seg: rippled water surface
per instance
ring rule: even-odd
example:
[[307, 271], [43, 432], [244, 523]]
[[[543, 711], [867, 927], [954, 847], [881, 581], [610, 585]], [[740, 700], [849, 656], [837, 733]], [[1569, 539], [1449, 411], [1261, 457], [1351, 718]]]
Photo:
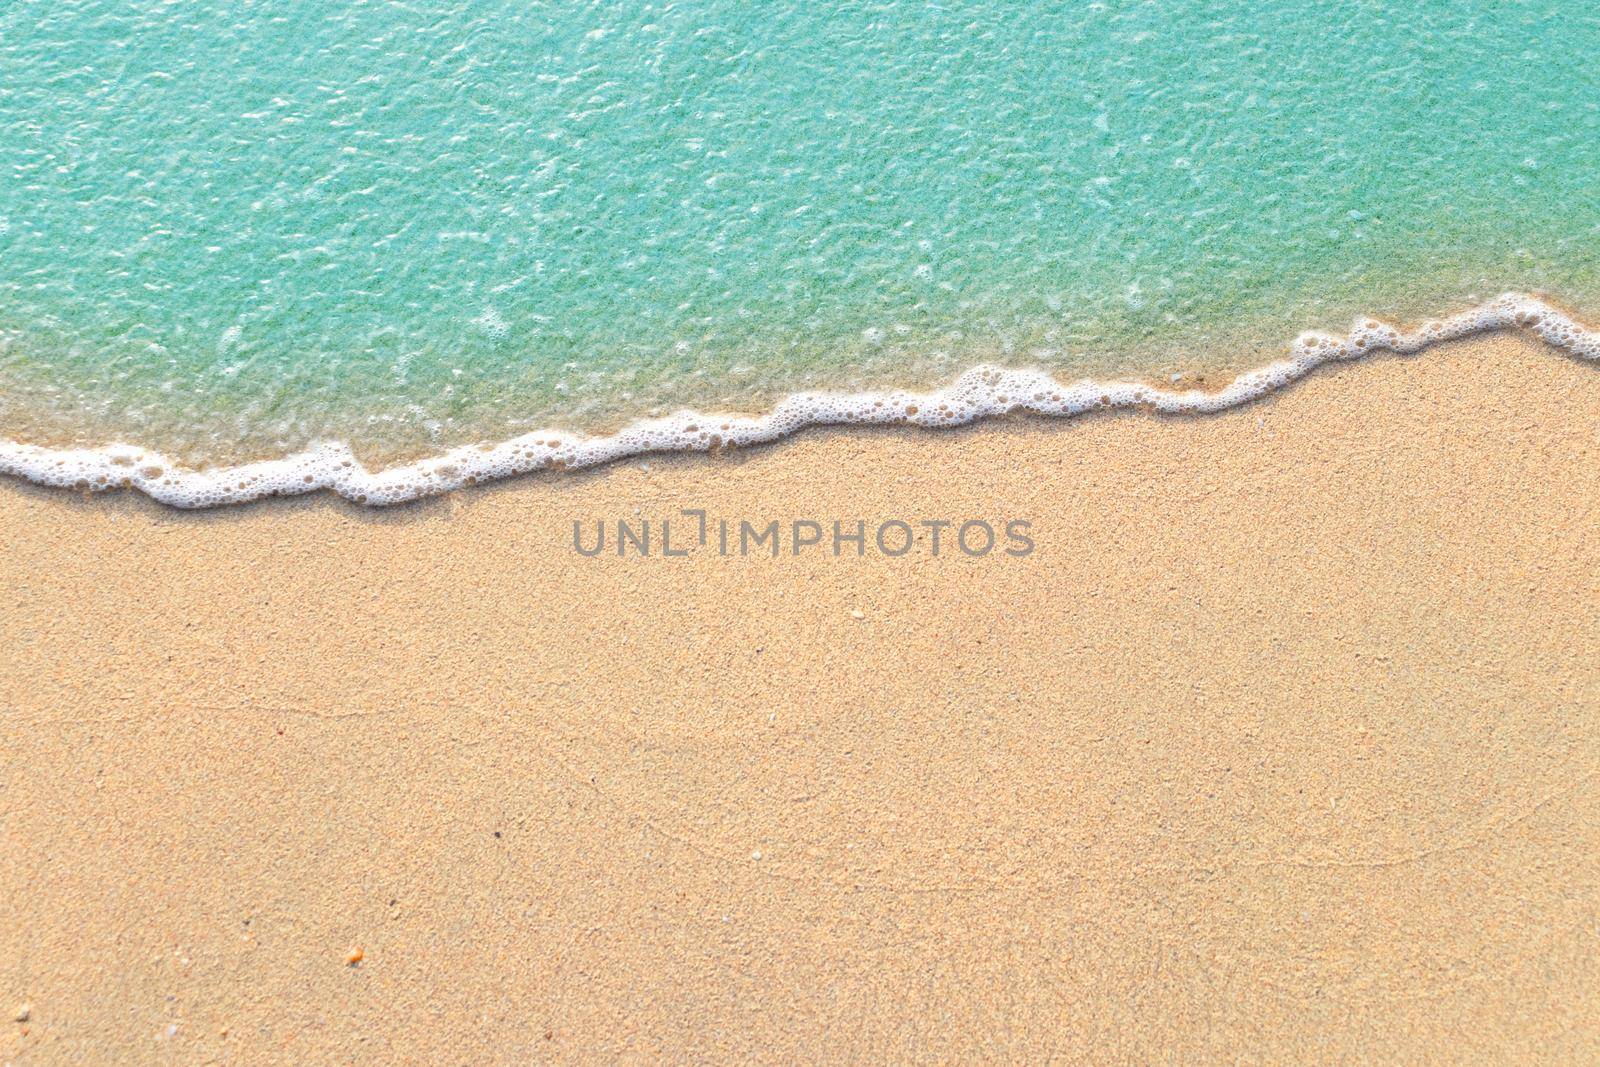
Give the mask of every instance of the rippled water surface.
[[1273, 357], [1304, 327], [1343, 328], [1357, 312], [1405, 318], [1451, 310], [1507, 289], [1547, 292], [1583, 312], [1600, 286], [1600, 19], [1585, 2], [1241, 3], [619, 3], [54, 0], [12, 0], [0, 19], [0, 437], [56, 445], [130, 441], [199, 462], [275, 454], [320, 439], [349, 440], [361, 454], [396, 457], [548, 427], [594, 432], [677, 407], [758, 409], [797, 389], [939, 384], [976, 361], [1048, 366], [1064, 377], [1241, 368]]

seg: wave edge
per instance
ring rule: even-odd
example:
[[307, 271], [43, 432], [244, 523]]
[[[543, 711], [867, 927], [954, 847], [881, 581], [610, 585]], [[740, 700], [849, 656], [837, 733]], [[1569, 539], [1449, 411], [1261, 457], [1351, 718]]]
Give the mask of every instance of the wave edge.
[[1201, 414], [1225, 410], [1272, 393], [1326, 365], [1384, 352], [1411, 355], [1439, 343], [1497, 330], [1522, 329], [1578, 358], [1600, 362], [1600, 336], [1545, 301], [1527, 294], [1508, 293], [1474, 308], [1406, 331], [1374, 318], [1360, 319], [1346, 336], [1309, 331], [1294, 339], [1289, 357], [1240, 374], [1220, 391], [1172, 390], [1129, 380], [1061, 382], [1045, 370], [978, 364], [935, 392], [792, 393], [763, 415], [725, 416], [688, 411], [632, 424], [609, 436], [584, 436], [550, 430], [527, 433], [497, 444], [460, 446], [430, 458], [376, 471], [365, 468], [345, 442], [322, 442], [294, 455], [210, 470], [183, 468], [155, 452], [118, 442], [94, 449], [62, 449], [0, 441], [0, 473], [46, 486], [91, 491], [135, 489], [164, 504], [187, 510], [328, 490], [360, 505], [388, 506], [531, 472], [590, 468], [641, 454], [706, 451], [768, 443], [813, 426], [892, 424], [944, 429], [1014, 412], [1064, 419], [1090, 411], [1137, 407], [1169, 414]]

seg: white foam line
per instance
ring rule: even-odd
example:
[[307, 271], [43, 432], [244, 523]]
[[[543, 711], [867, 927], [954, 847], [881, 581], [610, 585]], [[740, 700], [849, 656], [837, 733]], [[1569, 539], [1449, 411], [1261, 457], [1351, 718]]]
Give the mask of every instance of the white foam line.
[[1437, 343], [1493, 330], [1524, 329], [1581, 359], [1600, 360], [1600, 336], [1536, 297], [1510, 293], [1474, 309], [1406, 331], [1370, 318], [1357, 323], [1346, 337], [1307, 332], [1293, 342], [1290, 357], [1242, 374], [1219, 392], [1173, 391], [1139, 382], [1082, 380], [1064, 384], [1044, 370], [976, 366], [942, 389], [928, 393], [794, 393], [763, 416], [723, 416], [686, 412], [630, 425], [610, 437], [585, 437], [557, 431], [534, 432], [491, 446], [461, 446], [432, 458], [377, 471], [367, 470], [344, 443], [323, 443], [284, 458], [210, 470], [185, 469], [156, 453], [124, 443], [96, 449], [56, 449], [17, 443], [0, 443], [0, 472], [44, 485], [95, 491], [131, 487], [175, 508], [199, 508], [327, 489], [366, 505], [390, 505], [531, 471], [581, 469], [644, 453], [706, 450], [770, 442], [811, 426], [848, 424], [950, 427], [1013, 411], [1063, 418], [1089, 411], [1137, 406], [1172, 414], [1216, 412], [1253, 400], [1299, 379], [1324, 364], [1385, 352], [1413, 354]]

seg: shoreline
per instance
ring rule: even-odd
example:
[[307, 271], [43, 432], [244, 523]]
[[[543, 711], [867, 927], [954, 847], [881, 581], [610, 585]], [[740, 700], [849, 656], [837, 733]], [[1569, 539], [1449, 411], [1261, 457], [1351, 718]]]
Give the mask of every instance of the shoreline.
[[[0, 485], [0, 727], [0, 1059], [146, 1062], [221, 1060], [810, 1059], [852, 1051], [877, 1059], [1590, 1061], [1600, 1055], [1600, 956], [1593, 951], [1600, 887], [1600, 375], [1520, 331], [1438, 344], [1426, 358], [1344, 362], [1302, 388], [1192, 421], [1115, 411], [1071, 423], [1021, 419], [938, 435], [822, 429], [761, 449], [664, 456], [371, 509], [326, 495], [184, 512], [135, 494], [89, 497], [14, 482]], [[573, 524], [677, 517], [686, 508], [717, 516], [911, 523], [919, 551], [587, 556], [572, 550]], [[924, 520], [1030, 521], [1031, 554], [928, 552]]]
[[159, 453], [122, 443], [95, 449], [62, 449], [0, 441], [0, 474], [41, 485], [98, 492], [132, 489], [178, 509], [200, 509], [326, 490], [363, 505], [390, 506], [534, 472], [584, 470], [640, 456], [746, 448], [777, 441], [813, 427], [897, 425], [943, 430], [1016, 413], [1066, 420], [1096, 410], [1134, 408], [1166, 414], [1211, 414], [1259, 400], [1328, 365], [1388, 353], [1411, 356], [1443, 343], [1508, 331], [1525, 331], [1575, 359], [1600, 362], [1600, 336], [1542, 298], [1508, 292], [1477, 307], [1406, 330], [1371, 318], [1359, 320], [1346, 336], [1310, 331], [1294, 340], [1290, 356], [1236, 376], [1222, 390], [1173, 390], [1148, 382], [1126, 380], [1061, 382], [1047, 371], [980, 365], [963, 372], [951, 385], [928, 393], [803, 393], [790, 395], [762, 416], [686, 412], [632, 424], [609, 436], [584, 437], [553, 430], [533, 431], [500, 443], [460, 446], [429, 458], [371, 472], [344, 443], [322, 443], [290, 456], [201, 471], [182, 467]]

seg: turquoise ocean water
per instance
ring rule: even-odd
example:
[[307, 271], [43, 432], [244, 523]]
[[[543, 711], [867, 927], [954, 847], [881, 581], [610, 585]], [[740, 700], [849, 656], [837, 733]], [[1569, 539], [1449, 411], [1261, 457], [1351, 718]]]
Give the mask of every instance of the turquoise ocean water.
[[199, 465], [266, 457], [337, 439], [377, 464], [545, 428], [597, 433], [681, 407], [759, 411], [794, 390], [936, 386], [977, 362], [1046, 367], [1062, 378], [1239, 370], [1278, 357], [1301, 329], [1344, 329], [1358, 313], [1405, 320], [1462, 308], [1506, 290], [1543, 292], [1583, 314], [1600, 291], [1600, 15], [1588, 0], [1369, 2], [1166, 0], [1160, 3], [638, 2], [203, 0], [14, 0], [0, 7], [0, 439], [56, 446], [131, 442]]

